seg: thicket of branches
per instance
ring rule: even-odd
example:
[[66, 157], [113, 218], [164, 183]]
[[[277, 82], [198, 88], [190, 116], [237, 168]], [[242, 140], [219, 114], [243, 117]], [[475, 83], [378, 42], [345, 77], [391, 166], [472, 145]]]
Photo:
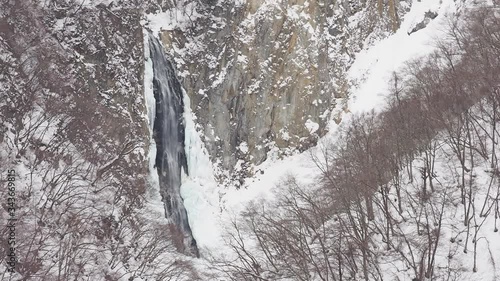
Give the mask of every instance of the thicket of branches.
[[[293, 280], [382, 280], [387, 263], [396, 265], [400, 275], [413, 280], [460, 280], [460, 274], [466, 270], [477, 272], [477, 246], [481, 238], [481, 231], [498, 231], [499, 203], [500, 196], [498, 160], [500, 81], [500, 20], [495, 8], [483, 8], [468, 12], [464, 20], [451, 22], [447, 34], [433, 54], [407, 64], [404, 70], [394, 74], [386, 110], [379, 114], [367, 113], [356, 115], [342, 130], [340, 140], [333, 145], [324, 146], [321, 157], [312, 157], [322, 172], [316, 186], [301, 186], [294, 177], [284, 181], [276, 200], [272, 204], [259, 203], [248, 207], [240, 222], [234, 222], [228, 241], [235, 258], [219, 261], [223, 272], [232, 280], [277, 280], [289, 278]], [[450, 222], [463, 227], [449, 225], [452, 229], [449, 241], [443, 241], [443, 224], [451, 224], [445, 216], [445, 209], [456, 209], [461, 221]], [[472, 264], [456, 265], [451, 260], [460, 251], [472, 254]], [[486, 171], [488, 186], [479, 186], [477, 176], [488, 166]], [[493, 229], [480, 229], [486, 220], [495, 225]], [[439, 248], [445, 242], [455, 246], [444, 249]], [[443, 265], [443, 252], [448, 263]]]

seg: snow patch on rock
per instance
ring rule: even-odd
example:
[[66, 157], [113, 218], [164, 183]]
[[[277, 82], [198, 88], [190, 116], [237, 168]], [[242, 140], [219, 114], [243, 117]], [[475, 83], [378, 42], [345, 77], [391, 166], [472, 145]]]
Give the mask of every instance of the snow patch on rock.
[[309, 118], [305, 123], [305, 125], [308, 130], [311, 134], [315, 133], [319, 128], [319, 124], [310, 120]]

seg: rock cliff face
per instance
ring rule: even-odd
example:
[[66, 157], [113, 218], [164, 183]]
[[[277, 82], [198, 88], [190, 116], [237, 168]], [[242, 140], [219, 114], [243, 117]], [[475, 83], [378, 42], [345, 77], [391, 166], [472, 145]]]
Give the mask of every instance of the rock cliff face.
[[202, 4], [180, 4], [164, 13], [170, 22], [161, 32], [162, 40], [168, 53], [175, 60], [179, 75], [183, 78], [183, 85], [191, 99], [191, 106], [198, 118], [207, 148], [213, 160], [222, 170], [220, 181], [241, 179], [252, 172], [251, 165], [263, 162], [272, 151], [274, 156], [308, 148], [326, 131], [326, 124], [332, 112], [343, 108], [343, 99], [348, 95], [348, 84], [344, 78], [345, 71], [353, 59], [352, 55], [375, 37], [389, 32], [399, 24], [399, 14], [404, 13], [404, 6], [397, 1], [350, 1], [340, 2], [320, 1], [262, 1], [206, 1]]

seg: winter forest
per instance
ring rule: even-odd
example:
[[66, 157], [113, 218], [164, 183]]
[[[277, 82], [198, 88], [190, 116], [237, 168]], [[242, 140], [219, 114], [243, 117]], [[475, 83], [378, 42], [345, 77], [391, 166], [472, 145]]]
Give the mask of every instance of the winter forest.
[[500, 7], [497, 1], [483, 0], [0, 0], [0, 280], [68, 281], [76, 280], [131, 281], [162, 280], [197, 281], [432, 281], [500, 281]]

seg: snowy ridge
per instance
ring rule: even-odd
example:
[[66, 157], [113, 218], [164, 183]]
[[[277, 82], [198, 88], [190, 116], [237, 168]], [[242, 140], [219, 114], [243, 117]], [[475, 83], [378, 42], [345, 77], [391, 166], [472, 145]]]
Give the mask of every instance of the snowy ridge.
[[[435, 48], [438, 41], [446, 31], [447, 25], [465, 3], [459, 1], [447, 0], [436, 1], [432, 0], [423, 0], [421, 1], [413, 1], [411, 10], [406, 14], [399, 30], [394, 34], [385, 39], [380, 41], [369, 48], [363, 50], [356, 55], [355, 61], [349, 69], [348, 76], [353, 85], [351, 90], [353, 97], [350, 101], [348, 107], [351, 112], [357, 112], [382, 109], [384, 104], [384, 97], [388, 91], [389, 81], [393, 72], [398, 70], [406, 62], [416, 58], [424, 56], [432, 52]], [[411, 34], [409, 34], [414, 27], [424, 19], [427, 12], [433, 12], [437, 13], [437, 17], [429, 22], [423, 29]]]

